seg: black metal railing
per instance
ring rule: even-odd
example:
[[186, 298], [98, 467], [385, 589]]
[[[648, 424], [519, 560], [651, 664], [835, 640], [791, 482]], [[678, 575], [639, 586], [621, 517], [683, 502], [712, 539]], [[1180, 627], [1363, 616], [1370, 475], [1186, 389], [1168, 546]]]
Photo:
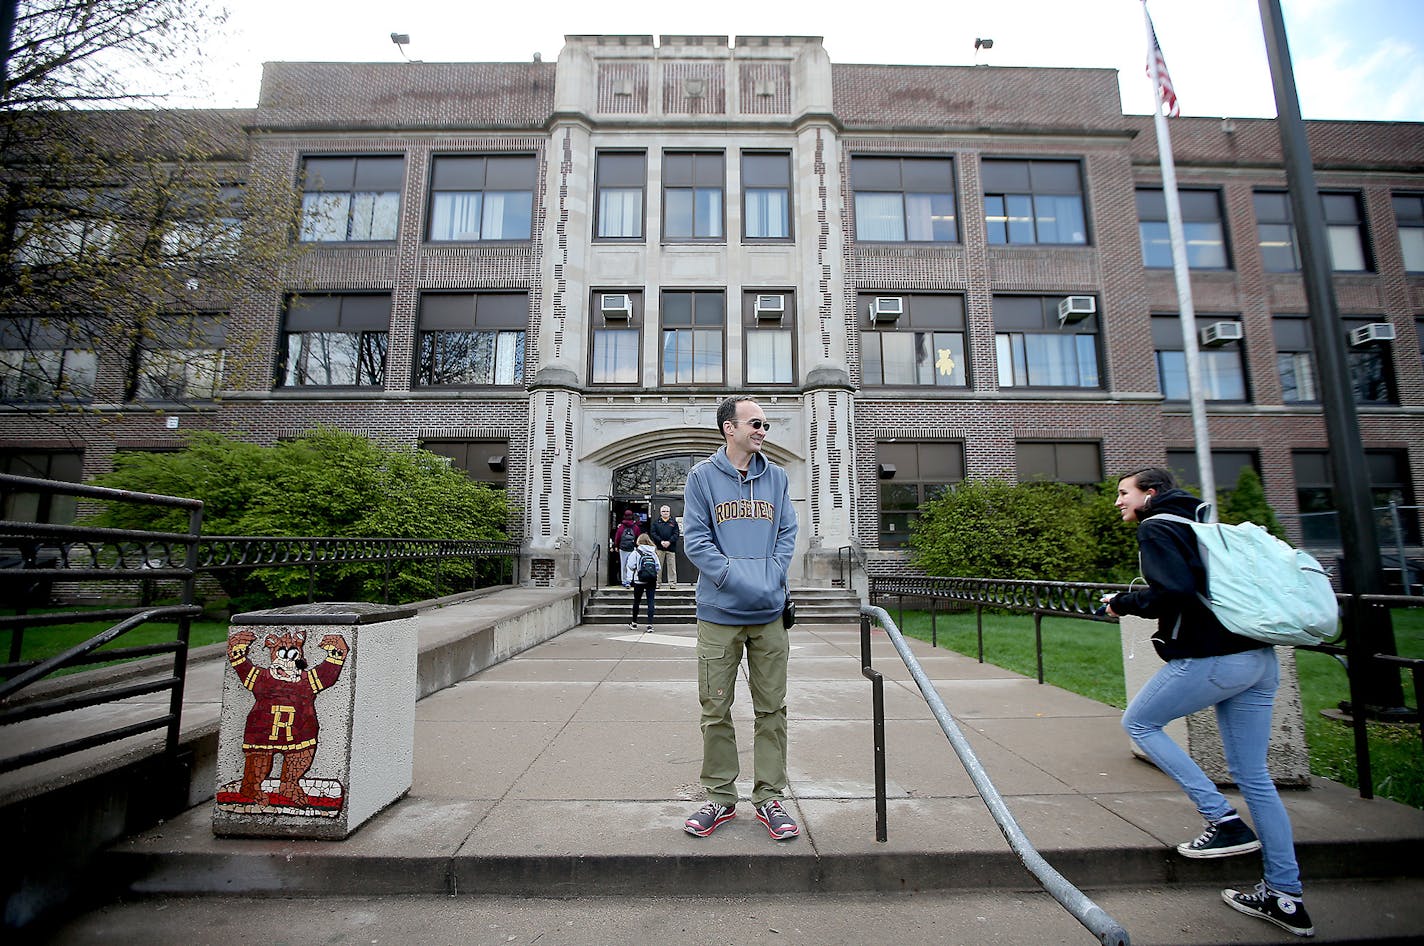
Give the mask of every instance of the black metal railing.
[[[314, 602], [317, 571], [321, 567], [354, 564], [381, 564], [383, 568], [383, 603], [390, 604], [390, 585], [394, 567], [415, 562], [433, 564], [435, 597], [440, 597], [444, 589], [443, 567], [446, 563], [464, 561], [473, 564], [470, 591], [481, 586], [481, 562], [494, 561], [499, 569], [487, 584], [517, 584], [520, 544], [512, 541], [389, 538], [313, 537], [256, 537], [204, 536], [199, 544], [197, 571], [210, 574], [276, 568], [304, 568], [307, 572], [307, 603]], [[162, 556], [162, 548], [151, 550]]]
[[[177, 508], [188, 511], [188, 533], [151, 533], [134, 530], [85, 530], [75, 526], [0, 521], [0, 588], [17, 613], [0, 616], [0, 629], [11, 632], [9, 662], [0, 667], [0, 726], [7, 727], [53, 715], [166, 691], [169, 695], [167, 711], [115, 726], [99, 722], [90, 731], [56, 743], [43, 741], [26, 749], [30, 741], [14, 737], [18, 730], [6, 728], [6, 744], [19, 750], [0, 758], [1, 773], [160, 729], [167, 729], [163, 753], [169, 762], [177, 758], [191, 619], [202, 610], [194, 605], [194, 586], [203, 504], [197, 500], [0, 475], [0, 495], [7, 509], [16, 494], [34, 494]], [[180, 605], [31, 613], [32, 608], [46, 603], [53, 580], [101, 582], [130, 577], [140, 567], [145, 577], [161, 577], [181, 583]], [[20, 702], [23, 690], [65, 668], [166, 653], [173, 654], [172, 673], [163, 679], [86, 690], [68, 695]], [[21, 660], [25, 629], [95, 621], [118, 621], [91, 638], [47, 659]], [[143, 646], [100, 650], [142, 625], [159, 622], [174, 624], [175, 639]], [[169, 549], [162, 566], [146, 567], [125, 551], [130, 545], [151, 545]], [[87, 534], [92, 547], [76, 550]], [[144, 704], [133, 704], [135, 713], [142, 713]]]
[[594, 577], [587, 595], [588, 600], [597, 595], [599, 584], [597, 577], [600, 573], [600, 564], [604, 549], [602, 543], [595, 543], [588, 562], [580, 572], [578, 578], [578, 590], [576, 622], [582, 624], [583, 616], [586, 603], [585, 580], [591, 571]]
[[[870, 579], [869, 599], [872, 604], [894, 598], [903, 624], [905, 600], [924, 604], [931, 617], [931, 645], [937, 646], [937, 620], [940, 607], [947, 604], [961, 610], [972, 606], [976, 611], [978, 661], [984, 663], [983, 609], [988, 608], [1033, 615], [1034, 620], [1037, 681], [1044, 684], [1044, 655], [1041, 620], [1046, 616], [1115, 623], [1118, 619], [1094, 614], [1104, 593], [1126, 591], [1128, 584], [916, 576], [874, 577]], [[1360, 636], [1352, 639], [1346, 629], [1353, 624], [1348, 615], [1370, 608], [1424, 608], [1424, 596], [1388, 595], [1365, 596], [1341, 594], [1337, 596], [1347, 620], [1342, 620], [1340, 633], [1330, 641], [1316, 645], [1301, 645], [1296, 648], [1335, 656], [1346, 674], [1352, 707], [1367, 707], [1372, 703], [1364, 688], [1374, 662], [1381, 661], [1412, 670], [1416, 696], [1416, 724], [1423, 705], [1419, 700], [1424, 661], [1367, 651]], [[1351, 713], [1359, 795], [1368, 799], [1374, 795], [1368, 735], [1368, 713]]]
[[1130, 939], [1125, 929], [1049, 864], [1028, 840], [933, 685], [915, 658], [898, 627], [885, 610], [872, 606], [861, 606], [860, 615], [862, 674], [872, 681], [873, 692], [875, 775], [877, 826], [877, 841], [887, 841], [883, 678], [872, 666], [870, 635], [872, 620], [884, 630], [893, 644], [1000, 830], [1023, 865], [1051, 896], [1104, 944], [1128, 946]]
[[837, 551], [837, 578], [832, 581], [837, 588], [850, 589], [853, 578], [854, 561], [854, 548], [848, 545], [840, 547]]

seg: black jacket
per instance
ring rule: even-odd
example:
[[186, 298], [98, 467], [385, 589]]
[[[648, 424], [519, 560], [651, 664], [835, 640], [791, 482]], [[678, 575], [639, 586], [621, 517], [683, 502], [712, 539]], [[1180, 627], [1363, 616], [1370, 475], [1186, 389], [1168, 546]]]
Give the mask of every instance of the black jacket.
[[653, 541], [655, 550], [660, 552], [664, 550], [660, 542], [669, 541], [668, 551], [676, 552], [678, 548], [678, 541], [680, 537], [680, 530], [676, 518], [671, 516], [665, 523], [660, 516], [649, 521], [648, 533]]
[[1208, 592], [1207, 574], [1193, 532], [1186, 524], [1167, 522], [1151, 523], [1151, 517], [1159, 513], [1169, 513], [1195, 520], [1199, 500], [1182, 490], [1174, 489], [1155, 495], [1139, 514], [1138, 540], [1142, 575], [1148, 587], [1119, 594], [1110, 602], [1114, 612], [1158, 619], [1158, 629], [1153, 636], [1154, 647], [1163, 660], [1231, 654], [1270, 645], [1228, 631], [1197, 595]]

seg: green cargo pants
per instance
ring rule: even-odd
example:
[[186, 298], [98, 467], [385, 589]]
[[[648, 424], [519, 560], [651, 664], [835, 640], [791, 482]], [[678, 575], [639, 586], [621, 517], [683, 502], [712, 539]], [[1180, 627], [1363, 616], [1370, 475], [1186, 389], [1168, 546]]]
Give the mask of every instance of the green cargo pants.
[[747, 655], [748, 679], [754, 713], [754, 784], [751, 801], [757, 806], [771, 799], [783, 799], [787, 784], [786, 694], [789, 647], [787, 632], [780, 617], [763, 625], [729, 626], [699, 620], [697, 652], [703, 757], [701, 783], [711, 801], [730, 806], [739, 801], [736, 783], [740, 770], [735, 731], [731, 715], [737, 675], [744, 649]]

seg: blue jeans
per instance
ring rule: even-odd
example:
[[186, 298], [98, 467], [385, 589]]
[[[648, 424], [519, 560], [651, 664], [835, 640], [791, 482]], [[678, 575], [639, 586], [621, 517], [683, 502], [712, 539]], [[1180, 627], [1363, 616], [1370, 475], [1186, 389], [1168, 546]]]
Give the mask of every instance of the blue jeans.
[[1227, 766], [1245, 801], [1262, 844], [1265, 883], [1275, 891], [1299, 895], [1301, 886], [1289, 818], [1267, 769], [1273, 702], [1279, 682], [1279, 667], [1274, 648], [1268, 647], [1223, 656], [1169, 660], [1142, 688], [1125, 711], [1122, 724], [1135, 743], [1165, 773], [1177, 781], [1205, 820], [1216, 822], [1232, 810], [1231, 805], [1191, 757], [1163, 731], [1167, 723], [1207, 707], [1215, 707]]

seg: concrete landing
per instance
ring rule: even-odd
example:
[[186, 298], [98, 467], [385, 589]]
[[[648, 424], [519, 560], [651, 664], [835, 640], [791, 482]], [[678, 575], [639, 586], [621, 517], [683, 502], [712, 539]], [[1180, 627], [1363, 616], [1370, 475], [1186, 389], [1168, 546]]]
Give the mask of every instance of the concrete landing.
[[[118, 845], [104, 858], [103, 873], [128, 879], [131, 894], [348, 897], [472, 895], [564, 898], [800, 894], [953, 896], [1038, 889], [1003, 839], [890, 643], [877, 631], [874, 664], [886, 677], [889, 841], [875, 842], [869, 683], [860, 675], [858, 630], [841, 625], [800, 625], [791, 632], [789, 810], [803, 826], [802, 838], [772, 842], [744, 802], [736, 818], [708, 839], [686, 835], [681, 820], [701, 802], [693, 629], [669, 627], [649, 635], [585, 624], [428, 697], [417, 706], [415, 780], [412, 792], [341, 843], [214, 839], [208, 803]], [[1082, 889], [1200, 890], [1189, 899], [1244, 930], [1275, 928], [1233, 913], [1216, 899], [1215, 887], [1255, 883], [1261, 874], [1257, 855], [1202, 862], [1180, 858], [1171, 847], [1201, 830], [1197, 816], [1171, 780], [1132, 755], [1116, 709], [916, 641], [913, 649], [1030, 840], [1057, 870]], [[1401, 916], [1394, 928], [1424, 932], [1424, 812], [1316, 779], [1313, 788], [1282, 793], [1292, 815], [1309, 904], [1313, 882], [1362, 880], [1357, 893], [1339, 898], [1353, 916]], [[744, 774], [749, 776], [751, 715], [743, 678], [736, 705]], [[1316, 925], [1344, 933], [1348, 918], [1328, 909]], [[1396, 883], [1413, 892], [1402, 902]]]

